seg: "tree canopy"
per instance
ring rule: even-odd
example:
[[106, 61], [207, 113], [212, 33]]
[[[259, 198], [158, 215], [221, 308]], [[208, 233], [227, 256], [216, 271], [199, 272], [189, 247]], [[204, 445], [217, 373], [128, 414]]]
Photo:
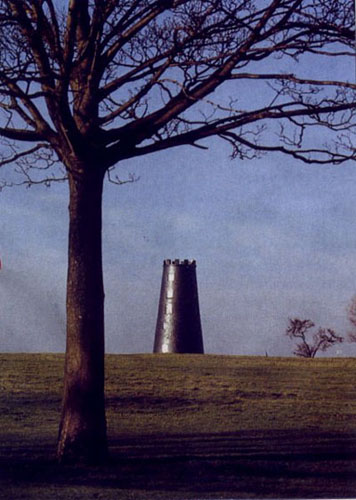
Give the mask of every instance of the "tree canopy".
[[[338, 58], [354, 58], [354, 11], [352, 2], [341, 0], [326, 2], [319, 0], [279, 0], [258, 2], [250, 0], [110, 0], [103, 1], [73, 0], [67, 2], [52, 0], [0, 0], [0, 104], [2, 112], [0, 132], [4, 142], [1, 152], [2, 165], [15, 162], [26, 183], [66, 178], [65, 172], [47, 172], [57, 159], [69, 169], [73, 156], [100, 160], [101, 168], [108, 169], [119, 161], [181, 145], [204, 147], [204, 139], [215, 135], [231, 143], [233, 156], [244, 159], [270, 151], [281, 152], [306, 162], [340, 162], [356, 157], [351, 138], [355, 131], [355, 83], [333, 80], [332, 64]], [[322, 139], [314, 132], [315, 126], [327, 130]], [[29, 168], [34, 165], [37, 171], [30, 174]], [[45, 169], [44, 176], [39, 175], [38, 169]]]

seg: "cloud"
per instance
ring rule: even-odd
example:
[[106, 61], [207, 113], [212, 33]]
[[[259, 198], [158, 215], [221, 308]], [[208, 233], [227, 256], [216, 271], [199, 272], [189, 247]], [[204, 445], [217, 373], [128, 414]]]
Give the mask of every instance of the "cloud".
[[1, 352], [14, 351], [33, 352], [42, 351], [62, 351], [64, 347], [65, 335], [65, 322], [63, 298], [54, 290], [30, 273], [24, 273], [7, 267], [1, 271], [0, 286], [0, 332]]

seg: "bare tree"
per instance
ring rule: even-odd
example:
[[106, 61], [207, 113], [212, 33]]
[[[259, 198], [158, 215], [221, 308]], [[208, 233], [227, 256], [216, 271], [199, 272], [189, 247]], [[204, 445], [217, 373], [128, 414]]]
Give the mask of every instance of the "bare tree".
[[[264, 0], [260, 2], [249, 0], [67, 0], [0, 0], [0, 52], [1, 166], [14, 165], [14, 169], [2, 181], [2, 185], [31, 184], [68, 180], [70, 201], [69, 254], [67, 290], [67, 336], [64, 395], [58, 450], [60, 460], [103, 460], [107, 454], [104, 396], [104, 298], [101, 249], [101, 214], [102, 190], [105, 174], [112, 182], [123, 183], [111, 169], [125, 160], [183, 145], [206, 148], [208, 137], [217, 136], [231, 144], [233, 157], [244, 159], [258, 156], [266, 152], [277, 152], [307, 163], [342, 163], [356, 157], [351, 138], [355, 131], [355, 83], [333, 79], [332, 62], [341, 58], [354, 61], [354, 9], [350, 0]], [[300, 75], [286, 70], [288, 62], [300, 62]], [[316, 67], [329, 69], [329, 77], [319, 76]], [[313, 58], [313, 64], [303, 65], [304, 58]]]
[[348, 340], [351, 342], [356, 342], [356, 295], [354, 296], [353, 296], [347, 310], [348, 315], [348, 319], [350, 322], [352, 326], [352, 330], [348, 332]]
[[314, 358], [318, 351], [325, 351], [335, 344], [343, 342], [343, 337], [337, 335], [334, 330], [322, 328], [319, 327], [317, 331], [313, 333], [311, 340], [306, 339], [310, 329], [314, 328], [315, 324], [310, 320], [301, 320], [297, 318], [293, 319], [289, 319], [289, 325], [285, 333], [292, 339], [296, 339], [300, 340], [296, 347], [294, 354], [297, 356], [307, 358]]

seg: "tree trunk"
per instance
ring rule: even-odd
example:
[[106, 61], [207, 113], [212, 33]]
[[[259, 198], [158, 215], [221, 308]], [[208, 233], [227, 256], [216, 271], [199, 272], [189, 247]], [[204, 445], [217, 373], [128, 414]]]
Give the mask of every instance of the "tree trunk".
[[67, 291], [67, 335], [63, 400], [58, 445], [58, 458], [61, 463], [75, 462], [100, 463], [107, 459], [107, 446], [104, 389], [104, 299], [101, 240], [102, 222], [101, 218], [102, 204], [102, 195], [104, 172], [91, 170], [83, 173], [69, 174], [70, 201], [69, 206], [69, 241]]

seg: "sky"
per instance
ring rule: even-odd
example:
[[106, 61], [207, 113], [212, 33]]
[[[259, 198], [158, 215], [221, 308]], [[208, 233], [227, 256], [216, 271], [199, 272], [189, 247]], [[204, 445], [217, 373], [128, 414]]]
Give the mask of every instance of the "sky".
[[[134, 172], [139, 181], [118, 187], [106, 181], [104, 189], [103, 240], [107, 352], [116, 353], [152, 352], [163, 263], [164, 259], [196, 259], [197, 275], [205, 352], [221, 354], [287, 356], [293, 355], [294, 343], [284, 334], [290, 318], [312, 319], [317, 326], [335, 329], [338, 334], [346, 336], [351, 327], [347, 319], [347, 308], [356, 291], [356, 168], [354, 162], [337, 166], [306, 165], [281, 155], [267, 155], [258, 160], [230, 160], [230, 146], [218, 139], [211, 139], [205, 143], [209, 150], [182, 147], [127, 161], [118, 166], [119, 176], [124, 179]], [[8, 188], [0, 192], [0, 256], [2, 263], [0, 274], [0, 352], [60, 352], [65, 350], [65, 297], [68, 219], [68, 188], [66, 184], [54, 184], [49, 188], [40, 186]], [[354, 68], [335, 58], [333, 64], [317, 65], [308, 60], [297, 74], [324, 77], [331, 71], [334, 79], [354, 79]], [[356, 344], [345, 343], [330, 348], [325, 355], [340, 356], [356, 356]], [[248, 98], [263, 102], [264, 96], [247, 92]], [[292, 61], [285, 71], [295, 71]]]
[[[179, 148], [123, 163], [118, 170], [122, 179], [134, 172], [139, 181], [119, 187], [106, 182], [104, 192], [103, 231], [103, 252], [106, 299], [106, 350], [113, 353], [152, 352], [163, 263], [165, 258], [196, 259], [200, 306], [205, 352], [221, 354], [286, 356], [293, 355], [293, 342], [286, 337], [285, 332], [290, 316], [313, 320], [317, 326], [334, 328], [342, 336], [349, 330], [346, 308], [356, 291], [356, 206], [355, 202], [356, 170], [354, 165], [332, 166], [304, 165], [277, 155], [251, 161], [230, 160], [228, 145], [217, 139], [209, 142], [209, 151], [192, 148]], [[68, 217], [68, 196], [66, 183], [50, 187], [34, 186], [29, 189], [18, 187], [3, 190], [0, 194], [0, 224], [2, 269], [0, 273], [0, 352], [57, 352], [65, 349], [65, 294]], [[343, 343], [330, 349], [327, 355], [344, 356], [356, 355], [356, 344]]]

